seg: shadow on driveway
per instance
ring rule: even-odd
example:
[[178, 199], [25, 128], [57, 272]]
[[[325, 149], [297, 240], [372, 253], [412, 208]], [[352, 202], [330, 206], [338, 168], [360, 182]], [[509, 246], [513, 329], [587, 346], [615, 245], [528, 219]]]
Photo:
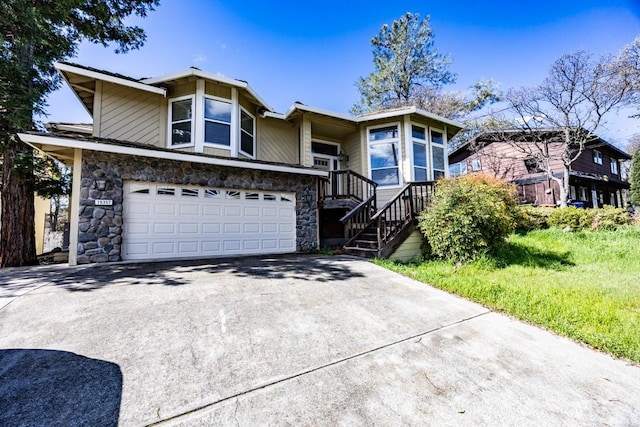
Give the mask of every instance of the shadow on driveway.
[[105, 265], [94, 265], [89, 268], [74, 271], [60, 277], [48, 278], [54, 287], [60, 287], [72, 292], [88, 292], [112, 284], [131, 285], [152, 285], [179, 286], [192, 282], [181, 277], [185, 274], [202, 273], [212, 275], [212, 280], [217, 275], [233, 274], [239, 277], [274, 279], [291, 279], [321, 283], [346, 280], [364, 275], [351, 269], [348, 263], [340, 262], [350, 258], [303, 255], [287, 256], [228, 258], [209, 260], [188, 260], [133, 264]]
[[104, 360], [93, 359], [64, 351], [37, 349], [0, 349], [0, 425], [34, 426], [41, 425], [75, 425], [116, 426], [118, 422], [121, 400], [123, 376], [118, 365]]

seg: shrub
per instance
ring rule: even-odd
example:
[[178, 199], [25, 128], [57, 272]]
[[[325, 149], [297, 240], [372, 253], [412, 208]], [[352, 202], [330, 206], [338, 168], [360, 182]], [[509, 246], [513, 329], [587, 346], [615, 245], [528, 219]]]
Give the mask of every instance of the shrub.
[[420, 217], [420, 228], [427, 239], [432, 257], [460, 262], [471, 261], [496, 250], [505, 243], [505, 239], [514, 229], [518, 206], [515, 187], [497, 179], [481, 174], [473, 174], [461, 177], [445, 179], [438, 181], [432, 205]]
[[593, 218], [592, 213], [593, 209], [579, 209], [572, 206], [564, 208], [558, 208], [553, 211], [548, 220], [548, 224], [551, 226], [561, 228], [563, 229], [568, 228], [572, 231], [577, 231], [590, 228]]
[[554, 210], [549, 219], [549, 225], [564, 229], [568, 227], [571, 231], [590, 230], [615, 230], [621, 227], [632, 223], [631, 217], [625, 209], [617, 208], [610, 206], [605, 206], [601, 209], [577, 209], [573, 207], [561, 208]]
[[550, 216], [553, 212], [555, 208], [546, 207], [524, 206], [519, 206], [516, 217], [516, 230], [523, 231], [530, 231], [534, 230], [545, 229], [549, 227], [548, 220]]
[[595, 209], [594, 215], [591, 227], [596, 230], [616, 230], [623, 226], [630, 225], [632, 222], [632, 217], [626, 209], [616, 208], [612, 206], [605, 205], [602, 209]]

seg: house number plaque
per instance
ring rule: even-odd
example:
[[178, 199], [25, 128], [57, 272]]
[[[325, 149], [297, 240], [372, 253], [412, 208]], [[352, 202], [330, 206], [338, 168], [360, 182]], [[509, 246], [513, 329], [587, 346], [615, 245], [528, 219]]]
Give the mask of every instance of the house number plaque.
[[100, 199], [96, 199], [95, 201], [95, 205], [98, 206], [110, 206], [113, 204], [113, 200]]

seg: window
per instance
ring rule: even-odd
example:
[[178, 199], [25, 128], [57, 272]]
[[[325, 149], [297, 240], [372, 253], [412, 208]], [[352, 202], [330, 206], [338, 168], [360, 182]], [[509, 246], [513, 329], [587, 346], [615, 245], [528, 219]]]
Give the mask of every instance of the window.
[[417, 126], [412, 126], [413, 156], [414, 178], [415, 181], [428, 181], [428, 168], [426, 130], [425, 128]]
[[232, 107], [231, 103], [209, 98], [204, 98], [204, 142], [211, 144], [230, 146], [231, 142], [230, 136], [231, 120], [231, 111]]
[[593, 151], [593, 162], [597, 164], [602, 165], [603, 163], [602, 153], [600, 151], [594, 150]]
[[445, 163], [444, 136], [442, 132], [431, 130], [430, 134], [432, 146], [432, 150], [433, 178], [435, 180], [445, 176]]
[[176, 189], [175, 188], [165, 187], [158, 187], [157, 190], [157, 195], [161, 195], [174, 196], [175, 194]]
[[199, 195], [199, 189], [183, 188], [181, 190], [181, 195], [184, 197], [198, 197]]
[[241, 119], [240, 128], [240, 152], [248, 156], [248, 157], [255, 158], [255, 122], [254, 117], [247, 112], [241, 108], [240, 115], [240, 121]]
[[579, 187], [579, 193], [581, 202], [582, 201], [587, 201], [589, 200], [587, 192], [588, 192], [588, 189], [585, 187]]
[[611, 173], [615, 175], [618, 175], [618, 163], [617, 159], [611, 158], [610, 159], [610, 165]]
[[576, 200], [577, 198], [577, 194], [576, 187], [574, 186], [570, 186], [570, 197], [572, 200]]
[[543, 172], [543, 170], [540, 166], [540, 162], [534, 157], [529, 157], [524, 160], [524, 163], [528, 173], [536, 173]]
[[369, 129], [368, 136], [371, 174], [371, 179], [376, 182], [381, 186], [392, 186], [400, 184], [399, 169], [399, 130], [397, 125]]
[[455, 176], [464, 175], [468, 173], [468, 166], [465, 160], [460, 162], [452, 164], [449, 165], [449, 175], [451, 176]]
[[170, 142], [171, 146], [178, 146], [193, 145], [193, 97], [188, 97], [186, 98], [180, 98], [170, 101], [169, 115], [170, 127]]
[[479, 158], [474, 158], [472, 161], [472, 171], [480, 171], [482, 170], [482, 166], [481, 159]]

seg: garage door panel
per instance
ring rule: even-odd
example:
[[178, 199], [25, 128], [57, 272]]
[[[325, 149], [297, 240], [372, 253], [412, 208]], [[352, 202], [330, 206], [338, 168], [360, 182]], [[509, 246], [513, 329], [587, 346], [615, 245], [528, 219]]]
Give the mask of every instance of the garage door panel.
[[277, 233], [278, 231], [278, 224], [276, 223], [263, 223], [262, 226], [262, 232], [265, 233]]
[[221, 231], [221, 224], [219, 223], [206, 223], [202, 224], [202, 232], [205, 234], [219, 234]]
[[216, 189], [193, 186], [175, 186], [171, 188], [153, 183], [135, 183], [137, 192], [132, 189], [132, 182], [125, 182], [123, 242], [123, 259], [156, 259], [169, 258], [292, 252], [295, 248], [295, 207], [293, 195], [266, 193], [255, 191]]
[[199, 246], [200, 246], [198, 241], [188, 241], [186, 242], [179, 242], [178, 245], [178, 249], [179, 253], [184, 254], [197, 254], [199, 251]]
[[196, 216], [200, 214], [200, 206], [197, 204], [183, 204], [185, 205], [180, 205], [180, 209], [179, 210], [181, 215], [187, 215]]
[[160, 242], [152, 242], [151, 247], [153, 254], [175, 254], [176, 252], [175, 248], [176, 242], [170, 241], [162, 241]]
[[182, 234], [195, 234], [199, 233], [199, 224], [197, 223], [183, 223], [179, 224], [179, 233]]
[[[206, 216], [212, 216], [217, 217], [221, 215], [222, 210], [222, 206], [206, 205], [203, 208], [203, 214]], [[210, 199], [213, 200], [218, 200], [216, 199]]]

